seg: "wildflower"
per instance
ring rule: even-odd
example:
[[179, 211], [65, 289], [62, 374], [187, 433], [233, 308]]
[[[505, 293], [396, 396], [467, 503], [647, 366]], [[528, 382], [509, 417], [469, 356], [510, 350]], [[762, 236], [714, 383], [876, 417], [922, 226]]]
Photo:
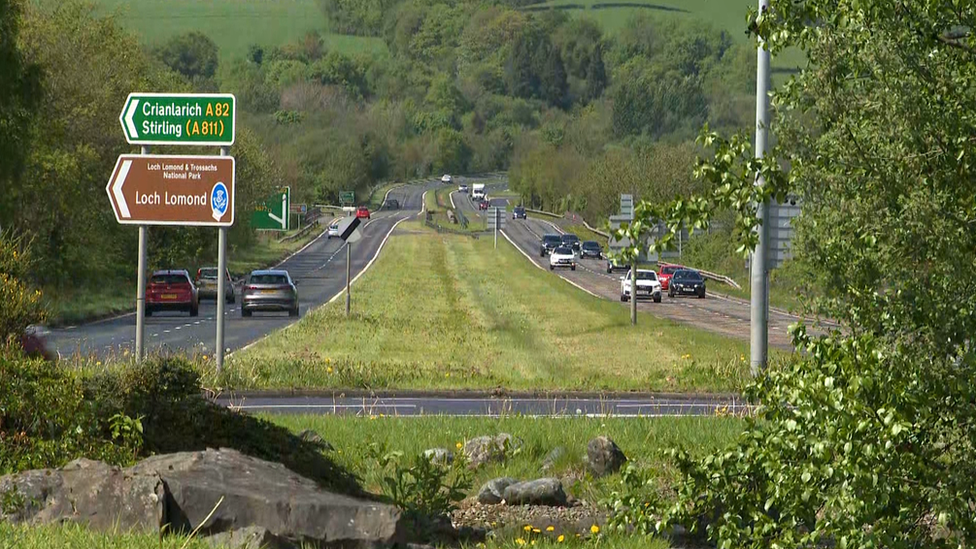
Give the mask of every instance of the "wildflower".
[[327, 373], [331, 374], [332, 372], [333, 374], [333, 369], [330, 365], [328, 368], [327, 366]]
[[523, 529], [524, 531], [529, 532], [532, 530], [532, 526], [530, 525], [525, 525]]
[[526, 541], [522, 538], [517, 538], [516, 541], [517, 544], [521, 546], [521, 545], [525, 545]]
[[533, 528], [532, 532], [533, 531], [535, 533], [541, 533], [541, 530], [537, 528]]
[[553, 532], [554, 530], [554, 526], [549, 525], [546, 529], [547, 532]]
[[598, 525], [595, 524], [591, 526], [590, 530], [592, 534], [598, 534], [600, 531], [600, 529]]
[[203, 355], [202, 358], [204, 360], [208, 360], [208, 355]]
[[457, 442], [456, 444], [456, 448], [459, 450], [462, 449], [463, 446], [461, 442]]
[[448, 373], [445, 373], [445, 377], [448, 378], [450, 377], [450, 372], [446, 372]]
[[96, 366], [101, 366], [102, 364], [102, 362], [101, 361], [97, 361], [96, 364]]
[[557, 538], [557, 542], [559, 543], [563, 543], [565, 539], [565, 536], [563, 535], [559, 535]]

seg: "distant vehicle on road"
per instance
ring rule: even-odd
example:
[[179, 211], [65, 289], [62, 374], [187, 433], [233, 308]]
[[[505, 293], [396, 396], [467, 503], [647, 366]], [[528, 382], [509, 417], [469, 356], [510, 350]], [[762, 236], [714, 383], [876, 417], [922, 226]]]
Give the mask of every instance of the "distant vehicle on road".
[[526, 209], [522, 206], [517, 206], [513, 208], [512, 218], [513, 220], [518, 219], [526, 219]]
[[557, 234], [547, 234], [542, 237], [540, 244], [540, 257], [544, 257], [561, 245], [561, 237]]
[[400, 206], [398, 200], [394, 199], [386, 199], [380, 209], [387, 210], [399, 210]]
[[199, 298], [197, 289], [191, 280], [189, 273], [185, 270], [160, 270], [153, 273], [147, 285], [145, 300], [145, 316], [151, 316], [154, 312], [165, 311], [187, 311], [191, 317], [199, 316]]
[[567, 246], [559, 246], [552, 252], [549, 258], [550, 266], [550, 270], [553, 270], [557, 267], [569, 267], [572, 271], [576, 271], [576, 258], [575, 254], [571, 248]]
[[485, 184], [475, 183], [472, 187], [472, 193], [471, 195], [474, 200], [482, 199], [486, 197], [485, 190]]
[[695, 295], [700, 299], [705, 297], [706, 291], [705, 280], [698, 271], [687, 269], [679, 269], [673, 273], [670, 281], [668, 293], [672, 298], [678, 295]]
[[561, 241], [563, 245], [571, 248], [576, 252], [580, 251], [581, 242], [578, 236], [572, 233], [561, 234]]
[[591, 257], [598, 259], [603, 257], [602, 249], [599, 243], [595, 241], [585, 241], [581, 243], [580, 252], [580, 259]]
[[627, 264], [621, 263], [619, 259], [608, 256], [607, 259], [607, 265], [606, 270], [607, 274], [612, 274], [613, 271], [618, 270], [629, 270], [631, 265]]
[[330, 238], [336, 237], [336, 238], [340, 237], [339, 229], [340, 219], [335, 219], [329, 226], [327, 230], [327, 238], [332, 239]]
[[[212, 299], [216, 301], [217, 297], [217, 287], [218, 283], [216, 267], [206, 267], [198, 269], [196, 276], [195, 282], [198, 292], [199, 299]], [[226, 303], [236, 303], [233, 281], [230, 275], [229, 271], [225, 271], [225, 299]]]
[[484, 199], [480, 200], [478, 204], [479, 210], [486, 210], [488, 209], [490, 204], [488, 200]]
[[360, 219], [364, 219], [369, 220], [370, 218], [370, 213], [369, 209], [365, 206], [359, 206], [356, 212], [356, 217]]
[[48, 361], [53, 361], [59, 358], [57, 354], [50, 351], [47, 345], [46, 337], [50, 331], [40, 326], [32, 325], [27, 327], [21, 337], [21, 346], [25, 355], [31, 358], [42, 358]]
[[[662, 289], [656, 273], [652, 270], [638, 269], [636, 273], [637, 277], [637, 289], [634, 297], [638, 300], [644, 298], [651, 298], [657, 303], [662, 302]], [[627, 275], [621, 278], [620, 300], [625, 302], [631, 300], [631, 271], [628, 271]]]
[[662, 289], [666, 291], [669, 289], [669, 285], [671, 278], [674, 273], [683, 268], [678, 265], [669, 264], [665, 264], [661, 266], [659, 277], [662, 285]]
[[468, 191], [468, 185], [462, 183], [458, 185], [458, 192], [463, 193], [467, 193]]
[[287, 311], [291, 317], [299, 317], [299, 298], [297, 288], [297, 283], [292, 280], [287, 270], [257, 270], [250, 273], [242, 291], [242, 301], [241, 312], [243, 317], [250, 317], [254, 311]]
[[453, 180], [452, 176], [448, 174], [444, 174], [441, 179], [441, 183], [449, 184], [453, 182]]

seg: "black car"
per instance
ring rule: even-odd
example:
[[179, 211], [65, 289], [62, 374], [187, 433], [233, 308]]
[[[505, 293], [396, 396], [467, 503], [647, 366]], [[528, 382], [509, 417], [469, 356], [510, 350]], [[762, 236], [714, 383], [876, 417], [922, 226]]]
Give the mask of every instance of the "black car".
[[599, 243], [595, 241], [585, 241], [581, 244], [580, 253], [580, 258], [592, 257], [598, 259], [602, 258], [602, 249]]
[[677, 295], [695, 295], [699, 298], [704, 298], [706, 294], [706, 288], [704, 279], [699, 272], [688, 269], [680, 269], [673, 274], [670, 281], [668, 291], [669, 297], [674, 297]]
[[526, 211], [524, 207], [520, 206], [516, 206], [513, 210], [512, 217], [513, 220], [518, 219], [526, 219]]
[[556, 248], [562, 245], [562, 241], [560, 235], [554, 234], [547, 234], [542, 237], [540, 244], [540, 257], [545, 257]]
[[399, 210], [400, 206], [397, 199], [388, 199], [383, 202], [381, 209], [386, 210]]
[[580, 252], [581, 242], [578, 236], [571, 233], [567, 233], [560, 236], [562, 245], [569, 247], [576, 252]]

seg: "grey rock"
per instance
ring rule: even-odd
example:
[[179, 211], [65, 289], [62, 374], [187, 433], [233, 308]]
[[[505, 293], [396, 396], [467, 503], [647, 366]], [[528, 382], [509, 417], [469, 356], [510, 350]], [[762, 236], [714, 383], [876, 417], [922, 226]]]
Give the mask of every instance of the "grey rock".
[[544, 472], [550, 471], [558, 460], [562, 458], [566, 453], [565, 447], [561, 446], [555, 448], [547, 454], [543, 461], [542, 470]]
[[510, 486], [519, 482], [511, 477], [503, 477], [490, 480], [484, 484], [477, 495], [477, 499], [479, 503], [492, 505], [501, 503], [504, 498], [504, 491]]
[[252, 526], [227, 532], [223, 532], [204, 538], [211, 547], [222, 549], [298, 549], [298, 545], [272, 533], [265, 528]]
[[335, 449], [331, 444], [320, 436], [316, 431], [309, 429], [305, 429], [299, 433], [299, 437], [301, 440], [315, 444], [319, 444], [323, 446], [326, 451], [334, 451]]
[[471, 467], [477, 467], [485, 463], [502, 461], [522, 445], [521, 440], [507, 433], [501, 433], [496, 436], [482, 436], [467, 440], [463, 448], [463, 452]]
[[598, 477], [604, 476], [617, 472], [627, 460], [622, 450], [609, 438], [605, 436], [598, 436], [589, 442], [587, 448], [588, 463], [593, 473]]
[[122, 470], [97, 461], [78, 459], [59, 469], [36, 470], [0, 477], [0, 494], [7, 494], [8, 508], [0, 509], [0, 519], [15, 523], [41, 524], [71, 522], [84, 524], [95, 530], [113, 530], [117, 527], [124, 531], [159, 532], [165, 523], [165, 487], [160, 477], [154, 473], [133, 476]]
[[503, 494], [505, 502], [510, 505], [519, 505], [523, 504], [536, 505], [544, 505], [564, 507], [568, 505], [568, 499], [560, 481], [554, 478], [544, 478], [530, 481], [517, 483], [509, 486], [505, 489]]
[[291, 540], [301, 540], [312, 545], [387, 547], [404, 540], [405, 528], [399, 511], [393, 506], [358, 499], [321, 490], [313, 481], [300, 476], [281, 465], [250, 457], [233, 450], [222, 449], [164, 455], [151, 457], [130, 468], [132, 474], [157, 474], [165, 483], [167, 490], [166, 516], [174, 531], [191, 531], [200, 526], [201, 533], [209, 535], [250, 526], [262, 527], [277, 536]]
[[447, 449], [441, 448], [435, 448], [431, 449], [425, 450], [423, 454], [424, 458], [434, 464], [441, 465], [449, 465], [453, 463], [455, 457], [453, 452]]

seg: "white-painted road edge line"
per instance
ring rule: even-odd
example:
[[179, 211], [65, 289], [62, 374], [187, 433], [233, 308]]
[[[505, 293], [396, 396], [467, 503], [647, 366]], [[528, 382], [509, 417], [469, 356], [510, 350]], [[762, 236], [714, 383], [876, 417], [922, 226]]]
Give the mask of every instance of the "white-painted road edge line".
[[453, 194], [458, 191], [453, 191], [449, 193], [449, 196], [451, 204], [452, 209], [456, 210], [457, 209], [455, 205], [454, 198]]
[[[498, 232], [510, 243], [533, 265], [545, 272], [547, 270], [537, 263], [508, 236], [504, 230]], [[598, 299], [606, 299], [562, 276], [557, 276], [557, 278], [566, 282], [578, 289]]]

